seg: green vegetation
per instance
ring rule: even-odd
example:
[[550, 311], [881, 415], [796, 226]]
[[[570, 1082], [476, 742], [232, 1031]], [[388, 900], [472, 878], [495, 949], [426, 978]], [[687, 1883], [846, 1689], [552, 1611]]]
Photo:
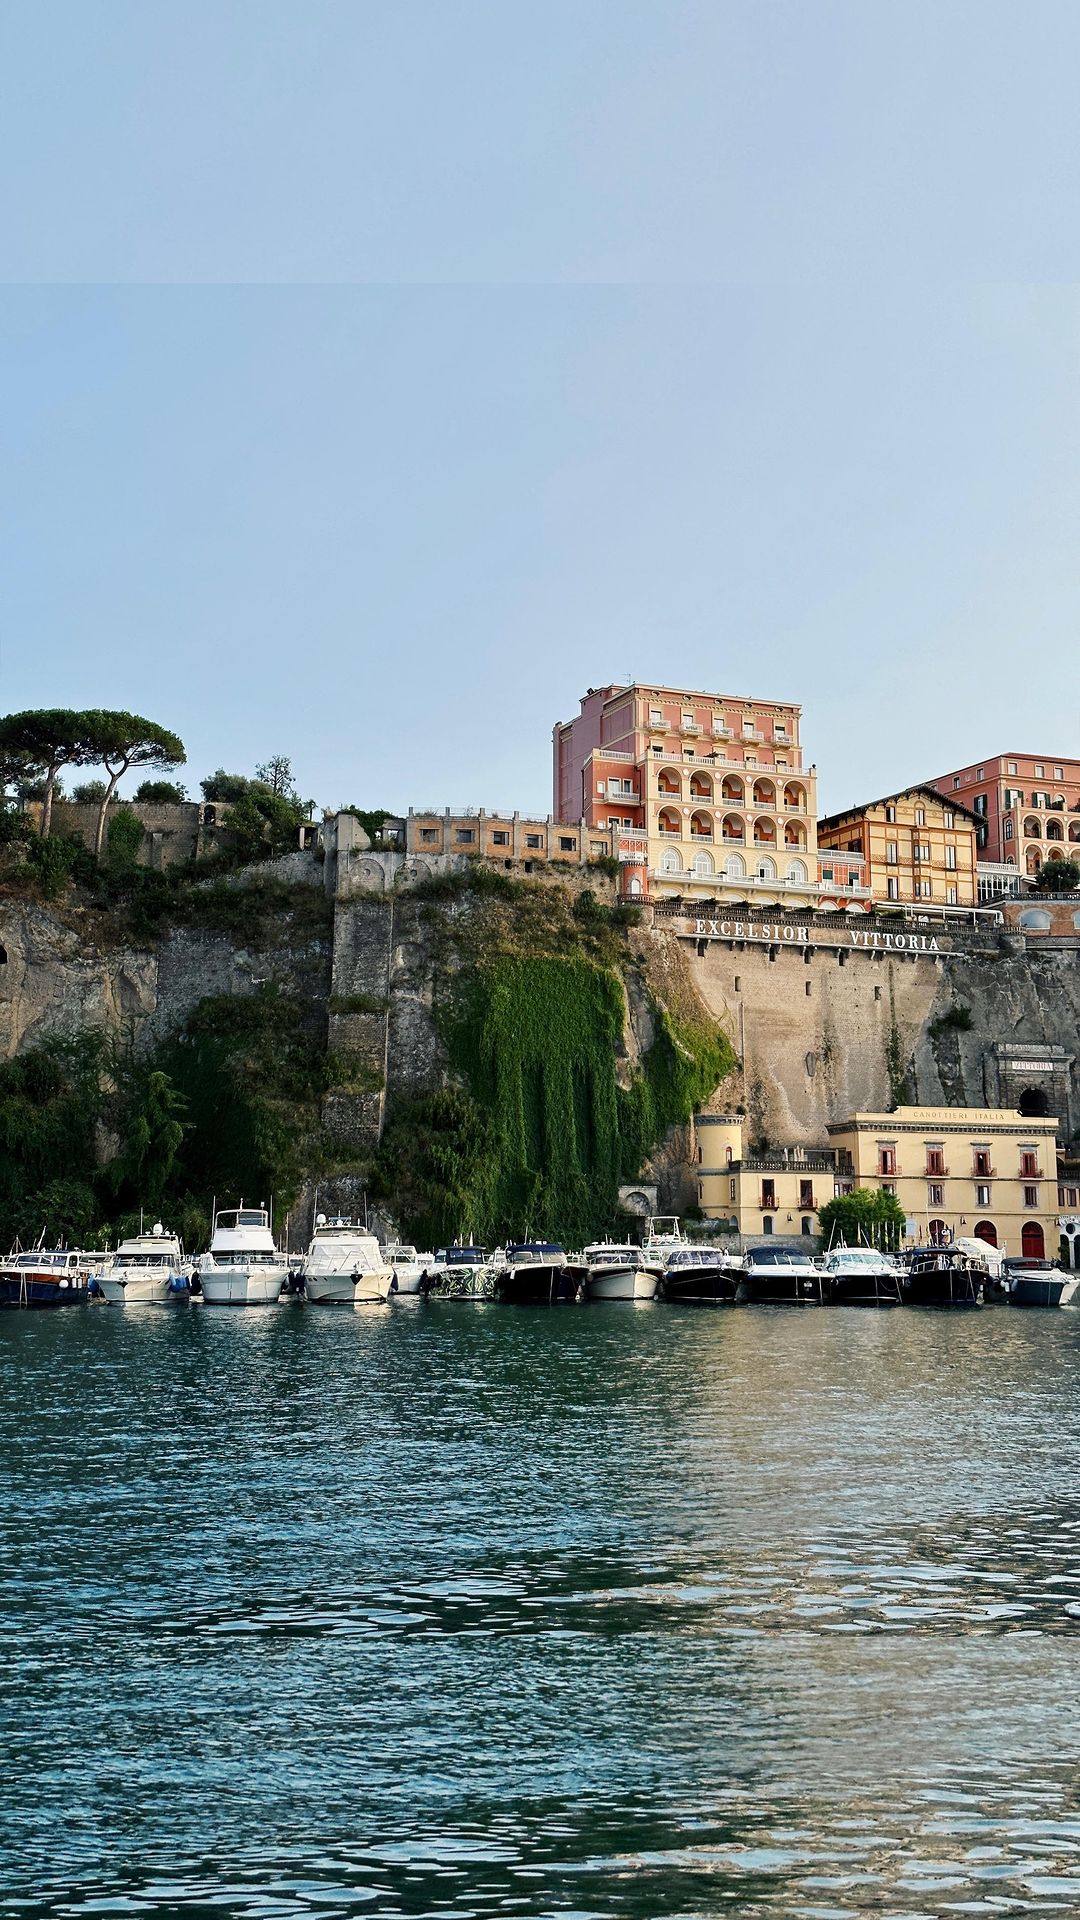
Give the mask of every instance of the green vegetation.
[[329, 1012], [346, 1015], [355, 1014], [374, 1014], [379, 1015], [385, 1013], [388, 1004], [386, 997], [362, 993], [347, 995], [330, 995]]
[[672, 1125], [683, 1123], [736, 1065], [729, 1038], [707, 1018], [690, 989], [673, 994], [679, 1005], [661, 1005], [640, 979], [637, 991], [650, 1002], [654, 1038], [637, 1069], [620, 1074], [626, 1016], [625, 975], [634, 968], [623, 931], [610, 909], [582, 897], [569, 909], [564, 895], [511, 881], [518, 910], [512, 917], [498, 912], [500, 888], [487, 891], [488, 918], [474, 917], [451, 974], [453, 985], [435, 1013], [456, 1085], [400, 1104], [392, 1112], [373, 1171], [373, 1191], [393, 1207], [406, 1232], [427, 1245], [467, 1232], [492, 1245], [508, 1237], [547, 1235], [577, 1247], [614, 1226], [619, 1183], [633, 1179]]
[[929, 1024], [928, 1032], [934, 1038], [938, 1038], [950, 1031], [972, 1031], [974, 1022], [969, 1006], [958, 1003], [951, 1007], [943, 1014]]
[[1063, 854], [1050, 854], [1035, 876], [1035, 887], [1038, 892], [1067, 894], [1076, 891], [1080, 884], [1080, 864], [1074, 859], [1068, 858]]
[[851, 1193], [834, 1198], [818, 1211], [819, 1231], [824, 1246], [870, 1244], [884, 1250], [895, 1251], [901, 1243], [905, 1230], [905, 1214], [896, 1196], [881, 1189], [856, 1188]]
[[142, 781], [136, 789], [133, 797], [135, 802], [156, 805], [184, 804], [188, 798], [186, 788], [182, 785], [166, 780], [155, 780], [151, 779]]
[[363, 809], [355, 805], [339, 808], [340, 812], [348, 813], [358, 820], [373, 848], [380, 844], [385, 825], [388, 820], [395, 817], [389, 810], [383, 808]]
[[75, 797], [93, 796], [99, 808], [95, 842], [95, 858], [100, 861], [104, 847], [106, 815], [119, 781], [133, 766], [168, 768], [184, 763], [185, 750], [179, 737], [154, 721], [121, 710], [32, 710], [0, 718], [0, 788], [13, 786], [24, 792], [40, 781], [43, 807], [41, 823], [41, 838], [49, 838], [59, 775], [64, 767], [103, 766], [108, 778], [75, 789]]

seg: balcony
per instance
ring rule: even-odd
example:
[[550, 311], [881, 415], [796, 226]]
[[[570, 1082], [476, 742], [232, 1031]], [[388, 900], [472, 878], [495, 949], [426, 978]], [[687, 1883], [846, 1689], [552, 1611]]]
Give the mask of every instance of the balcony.
[[931, 1181], [940, 1181], [950, 1176], [950, 1168], [945, 1165], [932, 1165], [928, 1163], [925, 1169], [924, 1177]]
[[766, 737], [763, 731], [756, 729], [750, 729], [744, 728], [740, 737], [744, 743], [765, 743]]
[[712, 729], [712, 734], [714, 738], [722, 740], [730, 740], [735, 737], [732, 729], [725, 724], [714, 722]]
[[680, 723], [679, 732], [685, 737], [697, 737], [702, 733], [703, 729], [697, 722], [688, 722], [684, 720]]

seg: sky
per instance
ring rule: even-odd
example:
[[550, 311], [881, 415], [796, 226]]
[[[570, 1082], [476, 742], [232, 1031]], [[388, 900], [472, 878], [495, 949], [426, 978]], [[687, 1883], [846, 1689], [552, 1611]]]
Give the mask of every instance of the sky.
[[188, 746], [187, 781], [288, 753], [302, 794], [320, 805], [550, 807], [550, 732], [590, 686], [628, 678], [802, 702], [804, 747], [827, 811], [1003, 750], [1080, 755], [1080, 12], [1073, 3], [919, 0], [388, 0], [9, 0], [0, 13], [0, 707], [118, 705], [173, 726]]

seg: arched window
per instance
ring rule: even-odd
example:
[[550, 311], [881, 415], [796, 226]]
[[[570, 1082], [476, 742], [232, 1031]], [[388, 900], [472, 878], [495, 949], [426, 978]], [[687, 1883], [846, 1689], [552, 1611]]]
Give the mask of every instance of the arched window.
[[666, 873], [672, 873], [677, 874], [681, 872], [681, 861], [679, 853], [674, 849], [667, 848], [663, 852], [661, 862], [661, 872]]
[[1047, 841], [1059, 842], [1063, 841], [1064, 837], [1063, 823], [1056, 819], [1049, 819], [1046, 826], [1046, 837]]
[[753, 786], [753, 805], [761, 807], [774, 807], [776, 803], [775, 787], [772, 781], [765, 779], [756, 779]]
[[642, 883], [639, 877], [635, 876], [631, 878], [629, 890], [631, 895], [636, 896], [640, 896], [642, 892]]
[[735, 853], [727, 855], [724, 865], [724, 871], [728, 878], [733, 879], [745, 878], [746, 872], [746, 862], [740, 854]]
[[762, 845], [774, 845], [776, 840], [776, 828], [774, 820], [764, 817], [759, 817], [754, 820], [753, 835], [755, 844]]
[[984, 1220], [977, 1223], [974, 1231], [975, 1237], [994, 1247], [998, 1245], [997, 1231], [993, 1222]]
[[1021, 1239], [1022, 1256], [1026, 1258], [1045, 1258], [1045, 1237], [1041, 1224], [1035, 1221], [1028, 1221], [1023, 1224]]
[[693, 869], [695, 874], [700, 877], [706, 877], [714, 874], [715, 868], [712, 857], [707, 851], [701, 850], [694, 856]]
[[811, 1217], [803, 1216], [801, 1222], [801, 1233], [805, 1236], [811, 1236], [813, 1233], [813, 1222]]
[[942, 1245], [947, 1243], [949, 1238], [948, 1229], [945, 1222], [940, 1219], [934, 1219], [929, 1222], [929, 1237], [931, 1245]]
[[806, 798], [805, 789], [797, 783], [788, 782], [784, 788], [783, 803], [786, 810], [791, 811], [804, 811], [806, 807]]
[[1069, 838], [1070, 842], [1080, 842], [1080, 821], [1072, 821], [1069, 825]]
[[1029, 816], [1023, 821], [1023, 833], [1026, 838], [1041, 838], [1042, 831], [1040, 822], [1037, 817]]
[[722, 838], [725, 842], [743, 844], [745, 837], [745, 830], [743, 821], [738, 815], [726, 814], [723, 818], [721, 824]]
[[757, 867], [757, 877], [761, 880], [775, 880], [777, 876], [776, 864], [771, 858], [767, 856], [759, 860]]
[[711, 776], [696, 771], [691, 775], [690, 784], [690, 795], [695, 798], [703, 798], [711, 801], [713, 794], [713, 786]]
[[658, 817], [658, 826], [661, 834], [678, 837], [681, 832], [681, 822], [678, 814], [673, 808], [662, 808]]
[[742, 805], [744, 798], [744, 786], [741, 779], [728, 775], [723, 779], [721, 789], [721, 798], [724, 802]]
[[681, 794], [681, 780], [679, 775], [671, 769], [664, 767], [659, 770], [657, 785], [659, 792], [663, 794]]
[[785, 824], [784, 833], [784, 843], [790, 847], [806, 847], [806, 830], [801, 824], [789, 821]]
[[800, 860], [793, 860], [788, 865], [786, 878], [790, 882], [796, 884], [805, 884], [808, 878], [808, 871], [805, 863]]
[[1025, 930], [1045, 932], [1049, 930], [1052, 924], [1050, 912], [1043, 908], [1029, 908], [1022, 911], [1019, 917], [1019, 926]]
[[700, 810], [693, 813], [690, 820], [690, 832], [692, 838], [707, 839], [711, 840], [713, 836], [713, 823], [711, 815]]

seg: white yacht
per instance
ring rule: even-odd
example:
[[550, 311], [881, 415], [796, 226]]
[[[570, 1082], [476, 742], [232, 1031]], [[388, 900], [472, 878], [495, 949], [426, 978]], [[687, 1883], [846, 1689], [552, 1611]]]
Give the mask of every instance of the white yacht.
[[413, 1245], [393, 1243], [383, 1249], [385, 1262], [392, 1268], [397, 1285], [396, 1290], [400, 1296], [417, 1295], [421, 1292], [422, 1276], [434, 1266], [436, 1256], [430, 1252], [419, 1252]]
[[148, 1234], [141, 1232], [121, 1242], [109, 1267], [97, 1276], [97, 1285], [107, 1302], [114, 1304], [166, 1303], [190, 1292], [181, 1243], [175, 1234], [166, 1232], [161, 1222], [157, 1222]]
[[647, 1267], [659, 1275], [663, 1274], [668, 1260], [673, 1253], [684, 1248], [687, 1244], [681, 1229], [679, 1216], [650, 1216], [647, 1221], [645, 1240], [640, 1253]]
[[655, 1299], [660, 1283], [660, 1277], [654, 1266], [646, 1265], [641, 1247], [630, 1243], [602, 1242], [585, 1247], [587, 1270], [584, 1283], [585, 1298], [590, 1301], [613, 1300], [626, 1301]]
[[275, 1247], [266, 1208], [245, 1207], [242, 1202], [240, 1208], [215, 1210], [210, 1250], [197, 1261], [197, 1271], [204, 1299], [209, 1304], [269, 1304], [277, 1301], [288, 1276], [287, 1259]]
[[339, 1217], [329, 1218], [320, 1214], [316, 1219], [314, 1232], [303, 1267], [305, 1297], [313, 1304], [337, 1303], [360, 1304], [386, 1302], [394, 1288], [395, 1272], [385, 1257], [376, 1237], [348, 1218]]

